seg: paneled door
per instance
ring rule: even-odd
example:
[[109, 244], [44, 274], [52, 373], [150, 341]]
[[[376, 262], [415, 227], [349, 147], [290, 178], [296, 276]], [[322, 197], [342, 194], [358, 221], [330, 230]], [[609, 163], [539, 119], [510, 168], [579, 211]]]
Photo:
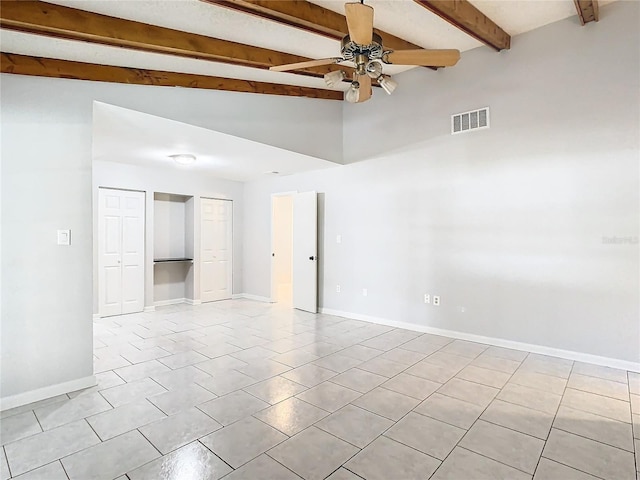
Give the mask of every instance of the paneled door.
[[144, 192], [99, 188], [98, 253], [99, 315], [106, 316], [140, 312], [144, 310], [144, 240], [145, 218], [145, 196]]
[[233, 240], [232, 229], [232, 201], [219, 199], [201, 198], [201, 266], [200, 270], [201, 302], [209, 302], [232, 298], [232, 244]]
[[293, 307], [317, 314], [317, 192], [304, 192], [293, 194]]

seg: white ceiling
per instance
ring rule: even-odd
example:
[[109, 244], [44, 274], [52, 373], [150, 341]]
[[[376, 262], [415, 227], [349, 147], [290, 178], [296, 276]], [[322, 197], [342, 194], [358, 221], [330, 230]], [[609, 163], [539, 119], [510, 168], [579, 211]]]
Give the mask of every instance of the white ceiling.
[[[148, 167], [186, 170], [214, 175], [218, 178], [240, 181], [254, 180], [270, 175], [275, 171], [282, 175], [334, 167], [338, 165], [329, 161], [297, 153], [211, 130], [99, 102], [94, 102], [93, 133], [93, 160], [110, 161]], [[177, 165], [169, 155], [188, 153], [197, 156], [196, 163], [189, 166]]]
[[[196, 0], [54, 0], [50, 2], [103, 14], [272, 49], [313, 58], [333, 57], [339, 54], [339, 42], [328, 38]], [[322, 79], [212, 62], [137, 51], [0, 30], [0, 43], [4, 52], [111, 65], [172, 71], [322, 88], [327, 88]], [[366, 0], [375, 10], [375, 26], [425, 48], [456, 48], [463, 52], [478, 47], [481, 43], [457, 29], [411, 0]], [[573, 0], [470, 0], [474, 5], [513, 36], [577, 14]], [[318, 5], [342, 13], [344, 2], [340, 0], [312, 0]], [[384, 72], [395, 75], [408, 67], [386, 66]], [[601, 6], [614, 0], [600, 0]], [[346, 83], [335, 88], [347, 89]]]

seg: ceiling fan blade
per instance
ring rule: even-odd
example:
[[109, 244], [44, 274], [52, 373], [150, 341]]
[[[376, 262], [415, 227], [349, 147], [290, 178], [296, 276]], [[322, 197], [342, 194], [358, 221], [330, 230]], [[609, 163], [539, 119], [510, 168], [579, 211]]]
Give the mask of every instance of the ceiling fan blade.
[[333, 58], [328, 58], [295, 63], [283, 65], [273, 66], [268, 69], [274, 71], [283, 72], [293, 70], [297, 70], [312, 67], [320, 66], [337, 63], [344, 60], [342, 58], [332, 57]]
[[362, 45], [369, 45], [372, 43], [374, 10], [370, 6], [359, 3], [345, 3], [345, 12], [350, 39], [357, 44]]
[[372, 79], [367, 75], [356, 75], [356, 79], [360, 85], [359, 94], [358, 98], [357, 103], [361, 103], [366, 101], [370, 99], [372, 95]]
[[445, 67], [454, 65], [460, 60], [460, 51], [453, 49], [431, 50], [418, 49], [416, 50], [402, 50], [394, 51], [384, 55], [383, 59], [384, 63], [402, 65], [417, 65], [422, 66]]

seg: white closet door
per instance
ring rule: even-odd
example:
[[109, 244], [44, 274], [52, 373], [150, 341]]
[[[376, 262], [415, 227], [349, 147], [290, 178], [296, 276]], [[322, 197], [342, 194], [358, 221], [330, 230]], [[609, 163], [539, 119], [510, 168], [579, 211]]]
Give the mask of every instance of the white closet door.
[[317, 192], [305, 192], [293, 195], [293, 307], [317, 314]]
[[201, 302], [208, 302], [231, 298], [232, 294], [232, 202], [227, 200], [201, 198], [201, 266], [200, 270]]
[[143, 192], [122, 191], [122, 198], [122, 314], [144, 311], [144, 251], [145, 197]]
[[99, 313], [102, 317], [142, 311], [144, 306], [144, 193], [99, 188], [99, 202], [98, 251]]

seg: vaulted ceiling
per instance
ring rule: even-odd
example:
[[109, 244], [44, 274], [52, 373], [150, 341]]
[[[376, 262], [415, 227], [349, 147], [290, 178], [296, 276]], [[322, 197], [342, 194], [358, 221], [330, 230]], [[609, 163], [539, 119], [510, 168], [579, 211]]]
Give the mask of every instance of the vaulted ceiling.
[[[349, 73], [353, 70], [347, 65], [319, 66], [286, 73], [270, 71], [271, 66], [340, 55], [340, 38], [347, 33], [343, 2], [334, 0], [125, 0], [56, 0], [51, 2], [3, 1], [0, 6], [1, 72], [30, 75], [128, 83], [214, 89], [341, 100], [349, 84], [345, 81], [329, 89], [322, 78], [325, 73], [340, 68]], [[599, 6], [614, 0], [365, 0], [375, 11], [374, 24], [387, 49], [445, 48], [461, 50], [464, 62], [464, 51], [486, 45], [498, 52], [513, 48], [511, 37], [568, 17], [575, 17], [575, 28], [598, 19]], [[385, 65], [385, 73], [393, 75], [409, 68], [424, 68]]]

